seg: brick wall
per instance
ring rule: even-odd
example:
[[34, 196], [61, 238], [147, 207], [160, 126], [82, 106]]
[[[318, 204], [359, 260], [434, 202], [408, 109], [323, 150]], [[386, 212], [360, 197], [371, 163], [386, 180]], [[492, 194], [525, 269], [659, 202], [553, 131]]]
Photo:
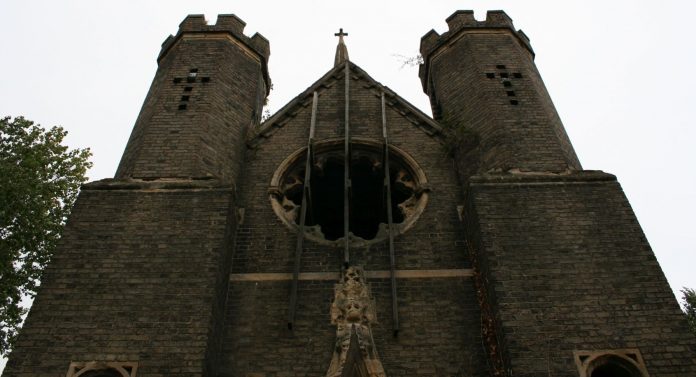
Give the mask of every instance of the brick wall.
[[553, 178], [548, 176], [529, 177], [505, 175], [473, 178], [467, 208], [467, 233], [473, 245], [492, 305], [498, 330], [498, 340], [511, 375], [520, 376], [577, 376], [577, 368], [573, 359], [573, 351], [636, 348], [642, 353], [650, 376], [684, 376], [696, 374], [696, 338], [689, 332], [683, 315], [625, 196], [613, 176], [599, 172], [585, 172]]
[[[343, 248], [305, 241], [302, 262], [302, 272], [335, 272], [336, 280], [299, 281], [298, 308], [293, 333], [286, 327], [291, 280], [277, 281], [232, 282], [227, 307], [223, 376], [312, 376], [326, 374], [335, 343], [335, 327], [331, 324], [330, 307], [343, 256]], [[378, 324], [373, 326], [376, 347], [387, 374], [391, 376], [486, 375], [486, 365], [480, 335], [480, 317], [472, 280], [468, 278], [397, 279], [401, 329], [397, 339], [392, 336], [391, 297], [389, 279], [373, 279], [369, 281], [377, 303]], [[297, 99], [296, 105], [287, 110], [288, 116], [273, 116], [281, 124], [266, 125], [257, 131], [266, 137], [253, 140], [240, 193], [240, 206], [245, 207], [245, 217], [237, 232], [237, 247], [232, 268], [233, 274], [292, 272], [296, 237], [294, 231], [285, 226], [271, 208], [268, 190], [273, 173], [288, 155], [306, 146], [311, 116], [311, 91], [316, 87], [319, 92], [316, 132], [317, 141], [343, 137], [344, 111], [344, 71], [340, 66]], [[425, 171], [431, 188], [427, 207], [413, 228], [395, 239], [397, 269], [460, 269], [470, 267], [464, 246], [463, 234], [457, 211], [461, 191], [441, 135], [428, 135], [424, 129], [429, 126], [394, 97], [388, 96], [387, 119], [391, 143], [412, 156]], [[379, 142], [381, 138], [381, 87], [357, 66], [351, 65], [350, 100], [351, 133], [355, 139], [366, 138]], [[389, 270], [389, 251], [385, 241], [351, 251], [352, 263], [363, 266], [367, 270]]]
[[[403, 326], [397, 338], [391, 332], [391, 290], [388, 279], [372, 279], [368, 281], [377, 304], [377, 324], [371, 327], [380, 359], [388, 376], [486, 376], [484, 351], [481, 345], [478, 310], [470, 278], [460, 279], [399, 279], [400, 320]], [[225, 360], [221, 376], [321, 376], [326, 374], [336, 342], [336, 328], [331, 324], [329, 312], [333, 295], [333, 281], [301, 281], [299, 293], [299, 304], [294, 332], [290, 332], [285, 325], [287, 317], [289, 282], [280, 282], [246, 282], [233, 284], [229, 294], [228, 317], [225, 334]]]
[[231, 235], [235, 216], [229, 216], [233, 193], [229, 189], [212, 187], [164, 188], [146, 184], [119, 189], [112, 184], [96, 182], [83, 189], [74, 209], [63, 239], [42, 280], [42, 285], [3, 376], [64, 376], [71, 361], [135, 361], [140, 365], [138, 376], [200, 376], [211, 370], [205, 362], [212, 360], [216, 345], [214, 323], [219, 321], [229, 268], [229, 257], [232, 251]]

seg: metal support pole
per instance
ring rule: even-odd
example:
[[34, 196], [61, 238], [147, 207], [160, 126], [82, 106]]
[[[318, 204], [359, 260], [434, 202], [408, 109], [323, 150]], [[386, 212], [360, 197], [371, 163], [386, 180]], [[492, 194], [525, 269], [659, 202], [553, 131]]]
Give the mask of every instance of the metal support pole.
[[303, 188], [303, 193], [300, 211], [300, 217], [297, 236], [291, 295], [290, 308], [288, 316], [288, 329], [292, 330], [294, 322], [297, 305], [298, 287], [298, 282], [301, 265], [301, 257], [303, 249], [304, 233], [304, 229], [306, 220], [307, 208], [311, 206], [311, 171], [313, 167], [313, 149], [318, 99], [318, 94], [315, 90], [313, 94], [313, 100], [309, 136], [307, 146], [307, 150]]
[[347, 60], [345, 63], [345, 130], [344, 153], [344, 262], [344, 269], [350, 265], [350, 240], [349, 233], [350, 211], [351, 182], [350, 175], [351, 153], [351, 139], [349, 117], [349, 101], [350, 97], [349, 93], [350, 79], [350, 68], [349, 63]]
[[384, 143], [383, 151], [384, 155], [383, 159], [384, 163], [384, 185], [386, 188], [386, 204], [387, 210], [388, 232], [390, 263], [390, 273], [392, 301], [393, 332], [394, 336], [398, 336], [399, 326], [397, 294], [395, 272], [395, 259], [394, 240], [393, 221], [392, 206], [391, 187], [389, 159], [389, 142], [387, 128], [385, 98], [384, 92], [382, 92], [381, 97], [382, 123], [382, 127]]

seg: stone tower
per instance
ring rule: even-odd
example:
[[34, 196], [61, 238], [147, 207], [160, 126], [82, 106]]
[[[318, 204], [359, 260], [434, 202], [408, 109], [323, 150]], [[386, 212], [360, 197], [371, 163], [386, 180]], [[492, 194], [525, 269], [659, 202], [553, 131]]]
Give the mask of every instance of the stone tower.
[[426, 115], [350, 61], [342, 29], [333, 68], [262, 124], [261, 109], [270, 86], [268, 42], [261, 35], [244, 36], [244, 23], [233, 15], [221, 15], [213, 26], [199, 16], [189, 16], [163, 44], [157, 72], [114, 178], [85, 185], [3, 376], [131, 377], [168, 376], [270, 377], [281, 376], [629, 376], [696, 376], [696, 343], [615, 176], [582, 168], [536, 68], [529, 40], [502, 11], [489, 12], [485, 21], [475, 21], [472, 11], [458, 11], [448, 18], [449, 31], [440, 35], [431, 30], [422, 39], [420, 77], [435, 116]]

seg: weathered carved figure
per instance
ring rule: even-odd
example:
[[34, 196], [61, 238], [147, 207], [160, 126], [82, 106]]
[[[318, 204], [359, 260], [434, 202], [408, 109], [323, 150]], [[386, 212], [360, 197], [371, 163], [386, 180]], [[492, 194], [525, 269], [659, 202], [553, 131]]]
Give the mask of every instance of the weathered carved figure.
[[364, 280], [364, 272], [360, 267], [350, 266], [345, 271], [340, 283], [334, 285], [335, 297], [331, 307], [331, 322], [337, 326], [337, 338], [331, 363], [326, 376], [331, 377], [358, 376], [363, 377], [386, 377], [373, 341], [370, 324], [376, 323], [375, 306], [371, 296], [370, 291]]

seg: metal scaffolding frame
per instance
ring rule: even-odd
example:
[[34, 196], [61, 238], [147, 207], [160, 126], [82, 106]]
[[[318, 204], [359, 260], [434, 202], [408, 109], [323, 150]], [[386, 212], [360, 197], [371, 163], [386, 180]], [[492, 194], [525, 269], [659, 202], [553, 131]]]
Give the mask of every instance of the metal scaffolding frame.
[[[297, 309], [298, 293], [298, 286], [305, 233], [304, 229], [306, 224], [308, 210], [312, 214], [311, 174], [314, 164], [314, 140], [318, 101], [318, 94], [315, 90], [313, 95], [311, 119], [306, 156], [302, 198], [300, 209], [291, 292], [290, 307], [287, 324], [289, 329], [293, 329]], [[383, 183], [383, 198], [387, 216], [389, 254], [390, 258], [390, 276], [392, 304], [393, 332], [394, 336], [398, 336], [399, 326], [396, 279], [395, 274], [394, 226], [393, 221], [389, 154], [390, 148], [387, 125], [385, 92], [381, 92], [381, 111], [383, 146], [382, 151], [384, 178]], [[351, 168], [352, 154], [352, 145], [350, 123], [350, 66], [347, 60], [344, 67], [345, 76], [344, 161], [344, 210], [343, 214], [344, 236], [344, 249], [342, 270], [347, 268], [351, 265], [350, 254], [351, 243], [350, 232], [350, 216], [352, 193]]]

